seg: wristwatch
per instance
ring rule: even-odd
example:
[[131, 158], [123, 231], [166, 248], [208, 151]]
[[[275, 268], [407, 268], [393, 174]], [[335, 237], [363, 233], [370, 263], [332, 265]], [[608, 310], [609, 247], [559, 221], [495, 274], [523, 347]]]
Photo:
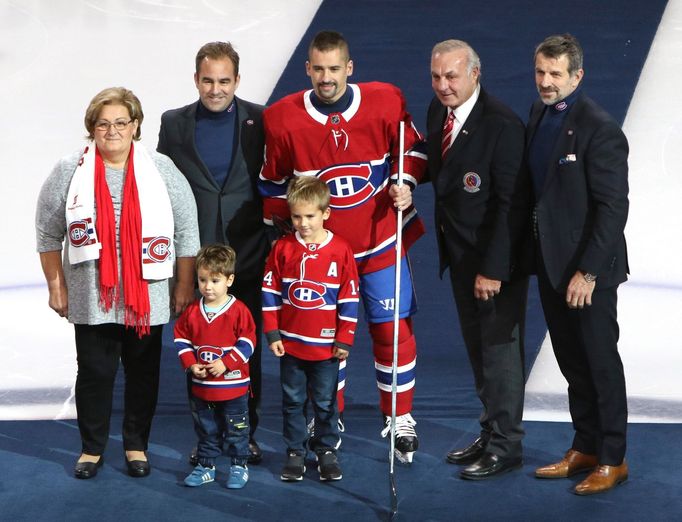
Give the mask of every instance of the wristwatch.
[[585, 272], [583, 274], [584, 281], [588, 283], [592, 283], [596, 281], [597, 277], [596, 275]]

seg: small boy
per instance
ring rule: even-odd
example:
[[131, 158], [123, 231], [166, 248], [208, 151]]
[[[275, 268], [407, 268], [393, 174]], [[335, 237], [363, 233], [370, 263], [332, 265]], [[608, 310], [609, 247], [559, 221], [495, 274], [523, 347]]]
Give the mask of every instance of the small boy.
[[[287, 191], [287, 200], [295, 233], [277, 241], [267, 261], [263, 283], [263, 309], [264, 329], [271, 350], [280, 360], [280, 373], [283, 401], [283, 437], [287, 447], [287, 460], [281, 474], [282, 481], [301, 481], [305, 472], [306, 446], [316, 454], [320, 481], [341, 480], [342, 474], [336, 455], [339, 439], [336, 397], [339, 361], [346, 359], [354, 339], [358, 310], [358, 274], [352, 251], [347, 242], [322, 226], [330, 214], [330, 193], [324, 181], [312, 176], [300, 176], [291, 181]], [[313, 406], [315, 425], [314, 434], [309, 441], [304, 406], [308, 397]]]
[[231, 459], [230, 472], [226, 487], [232, 489], [244, 488], [248, 480], [247, 460], [249, 456], [249, 422], [247, 401], [250, 381], [248, 360], [253, 353], [255, 342], [255, 324], [247, 307], [228, 292], [234, 281], [236, 255], [233, 249], [224, 245], [210, 245], [201, 248], [196, 258], [198, 285], [202, 298], [194, 302], [181, 314], [174, 327], [175, 344], [183, 368], [191, 374], [191, 397], [195, 430], [199, 439], [197, 449], [198, 464], [183, 482], [188, 486], [198, 486], [215, 480], [215, 459], [221, 455], [224, 441]]

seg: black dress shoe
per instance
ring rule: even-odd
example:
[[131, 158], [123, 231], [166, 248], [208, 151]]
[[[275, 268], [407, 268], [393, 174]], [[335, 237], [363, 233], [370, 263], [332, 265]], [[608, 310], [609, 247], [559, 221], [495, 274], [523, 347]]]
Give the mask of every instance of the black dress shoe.
[[258, 464], [261, 462], [263, 453], [261, 449], [255, 440], [256, 439], [249, 439], [249, 448], [250, 454], [247, 460], [248, 464]]
[[103, 463], [103, 456], [100, 456], [100, 459], [96, 462], [77, 462], [74, 468], [74, 476], [79, 479], [87, 479], [94, 478], [97, 474], [98, 468], [102, 467]]
[[446, 459], [448, 463], [464, 465], [472, 463], [480, 458], [484, 453], [488, 440], [479, 436], [474, 442], [465, 448], [453, 450], [447, 454]]
[[460, 478], [471, 480], [482, 480], [494, 477], [502, 474], [522, 467], [522, 457], [512, 458], [504, 458], [492, 453], [486, 452], [475, 462], [463, 469], [460, 473]]
[[145, 477], [150, 474], [151, 469], [148, 461], [144, 461], [138, 460], [129, 461], [126, 456], [125, 460], [126, 462], [127, 470], [128, 474], [132, 477], [138, 478]]

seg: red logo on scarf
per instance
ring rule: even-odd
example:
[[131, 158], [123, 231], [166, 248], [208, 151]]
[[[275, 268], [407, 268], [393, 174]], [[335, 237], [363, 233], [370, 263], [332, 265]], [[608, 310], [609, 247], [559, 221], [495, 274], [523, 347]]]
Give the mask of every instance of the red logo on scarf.
[[151, 238], [143, 238], [143, 264], [154, 263], [161, 263], [167, 260], [171, 254], [170, 246], [171, 242], [169, 238], [162, 236]]
[[82, 220], [73, 222], [69, 225], [68, 232], [69, 240], [72, 246], [79, 247], [94, 243], [94, 241], [90, 236], [93, 232], [90, 217], [86, 220]]

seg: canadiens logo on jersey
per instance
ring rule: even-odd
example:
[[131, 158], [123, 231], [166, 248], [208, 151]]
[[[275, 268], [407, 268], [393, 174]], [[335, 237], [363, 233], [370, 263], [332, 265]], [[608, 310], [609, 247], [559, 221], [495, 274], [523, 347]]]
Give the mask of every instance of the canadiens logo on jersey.
[[171, 253], [170, 247], [171, 243], [169, 237], [159, 236], [158, 237], [148, 238], [143, 238], [143, 242], [142, 246], [143, 252], [142, 263], [161, 263], [167, 260]]
[[360, 205], [373, 196], [376, 191], [381, 185], [384, 177], [382, 171], [383, 165], [374, 167], [368, 163], [361, 163], [357, 164], [335, 165], [320, 171], [317, 176], [326, 183], [330, 191], [330, 204], [332, 208], [350, 208]]
[[287, 292], [287, 296], [290, 303], [297, 308], [308, 310], [322, 308], [326, 303], [324, 297], [327, 290], [324, 284], [319, 283], [307, 280], [296, 280], [290, 284]]
[[96, 243], [96, 237], [91, 218], [87, 218], [86, 220], [75, 221], [70, 224], [68, 230], [68, 235], [71, 245], [75, 247], [80, 247]]
[[198, 361], [209, 364], [221, 358], [223, 354], [223, 349], [218, 347], [207, 345], [205, 345], [198, 348], [196, 355]]

